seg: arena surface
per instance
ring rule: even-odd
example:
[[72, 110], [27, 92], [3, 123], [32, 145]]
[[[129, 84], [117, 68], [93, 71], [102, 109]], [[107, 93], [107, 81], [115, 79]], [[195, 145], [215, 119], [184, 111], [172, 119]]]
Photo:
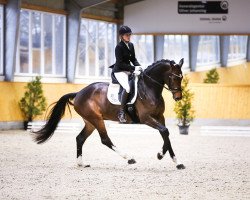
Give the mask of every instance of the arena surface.
[[168, 153], [161, 161], [157, 160], [156, 154], [161, 149], [162, 141], [160, 134], [154, 131], [150, 132], [144, 131], [137, 133], [136, 125], [128, 134], [123, 131], [110, 131], [110, 137], [115, 145], [129, 154], [134, 156], [137, 162], [135, 165], [129, 165], [114, 152], [102, 145], [96, 131], [86, 142], [83, 148], [83, 156], [84, 164], [90, 164], [91, 168], [76, 167], [75, 156], [76, 152], [75, 139], [77, 134], [57, 133], [46, 144], [38, 145], [33, 142], [29, 134], [24, 131], [0, 131], [0, 165], [1, 169], [0, 176], [0, 199], [6, 200], [11, 199], [71, 199], [101, 199], [105, 200], [112, 199], [122, 200], [127, 199], [148, 199], [152, 200], [163, 199], [223, 199], [227, 200], [244, 199], [250, 199], [250, 137], [220, 136], [202, 136], [197, 128], [191, 128], [189, 136], [178, 135], [178, 130], [174, 127], [170, 128], [171, 139], [173, 148], [177, 156], [186, 165], [186, 170], [177, 170]]

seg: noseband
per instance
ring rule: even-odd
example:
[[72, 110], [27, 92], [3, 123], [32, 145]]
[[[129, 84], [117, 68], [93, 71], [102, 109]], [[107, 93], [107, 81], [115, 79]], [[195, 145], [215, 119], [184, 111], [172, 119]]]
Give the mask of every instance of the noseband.
[[180, 88], [171, 88], [171, 81], [170, 81], [172, 78], [172, 76], [175, 76], [179, 78], [182, 78], [182, 74], [178, 75], [174, 73], [171, 73], [170, 77], [169, 75], [169, 82], [168, 86], [169, 86], [171, 92], [175, 93], [176, 92], [180, 92], [183, 90]]

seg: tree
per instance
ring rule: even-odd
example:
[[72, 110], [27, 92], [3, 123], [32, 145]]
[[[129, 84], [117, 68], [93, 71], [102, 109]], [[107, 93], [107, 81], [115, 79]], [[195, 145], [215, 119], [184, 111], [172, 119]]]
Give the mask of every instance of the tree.
[[218, 83], [219, 79], [219, 75], [216, 69], [217, 68], [215, 68], [210, 70], [206, 73], [206, 77], [203, 82], [206, 83]]
[[41, 77], [36, 76], [34, 80], [28, 83], [25, 87], [26, 91], [25, 91], [24, 95], [19, 102], [19, 105], [25, 119], [25, 121], [33, 121], [33, 119], [37, 116], [42, 114], [45, 110], [47, 105], [46, 100], [46, 99], [43, 94], [42, 84], [40, 80], [41, 80]]
[[181, 126], [189, 126], [190, 122], [192, 122], [195, 116], [194, 114], [195, 112], [192, 105], [192, 101], [194, 97], [194, 93], [190, 91], [189, 87], [188, 89], [189, 79], [185, 76], [183, 80], [182, 81], [182, 99], [176, 102], [175, 103], [174, 110], [176, 114], [176, 118], [178, 119], [179, 123], [178, 125]]

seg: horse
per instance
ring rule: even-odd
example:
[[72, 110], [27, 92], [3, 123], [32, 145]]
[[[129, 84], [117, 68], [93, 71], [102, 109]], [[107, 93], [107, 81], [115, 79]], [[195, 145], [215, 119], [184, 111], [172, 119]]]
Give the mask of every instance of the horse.
[[[128, 164], [132, 164], [136, 163], [135, 159], [120, 151], [112, 142], [108, 135], [105, 125], [104, 120], [118, 121], [117, 114], [121, 105], [111, 104], [107, 98], [107, 94], [109, 83], [103, 82], [96, 82], [87, 86], [80, 91], [75, 93], [69, 93], [62, 96], [51, 109], [45, 125], [39, 130], [35, 132], [34, 139], [38, 144], [44, 143], [51, 138], [59, 122], [64, 114], [66, 106], [72, 105], [77, 113], [81, 116], [85, 124], [85, 126], [76, 138], [77, 154], [77, 162], [78, 166], [83, 166], [82, 159], [82, 147], [87, 138], [92, 134], [96, 128], [101, 139], [101, 143], [105, 145], [117, 153], [122, 157], [127, 160]], [[182, 58], [177, 65], [174, 61], [172, 61], [163, 59], [155, 62], [142, 71], [139, 76], [138, 85], [138, 95], [134, 104], [139, 121], [140, 124], [145, 124], [159, 131], [163, 139], [163, 145], [161, 151], [157, 153], [157, 157], [160, 161], [164, 157], [167, 151], [169, 151], [170, 156], [176, 165], [177, 169], [185, 169], [184, 165], [178, 161], [173, 151], [169, 137], [169, 131], [165, 125], [165, 119], [163, 114], [165, 109], [165, 105], [162, 93], [164, 88], [170, 91], [174, 100], [177, 101], [182, 98], [181, 82], [183, 77], [181, 68], [185, 59]], [[127, 123], [132, 123], [132, 119], [127, 114]]]

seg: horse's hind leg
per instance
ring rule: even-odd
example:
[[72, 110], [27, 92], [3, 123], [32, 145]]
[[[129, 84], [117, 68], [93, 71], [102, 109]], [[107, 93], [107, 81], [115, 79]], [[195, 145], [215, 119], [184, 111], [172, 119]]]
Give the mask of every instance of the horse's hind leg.
[[127, 160], [128, 162], [128, 164], [132, 164], [136, 163], [136, 162], [133, 157], [129, 156], [125, 153], [124, 153], [117, 148], [112, 142], [108, 135], [106, 130], [104, 121], [101, 119], [97, 120], [95, 120], [93, 124], [96, 128], [98, 131], [101, 138], [101, 142], [108, 147], [114, 151], [118, 154], [123, 158]]
[[85, 124], [85, 127], [83, 129], [76, 138], [77, 150], [77, 162], [78, 166], [82, 166], [82, 147], [87, 138], [91, 135], [94, 130], [95, 129], [93, 125], [87, 121], [84, 120]]

